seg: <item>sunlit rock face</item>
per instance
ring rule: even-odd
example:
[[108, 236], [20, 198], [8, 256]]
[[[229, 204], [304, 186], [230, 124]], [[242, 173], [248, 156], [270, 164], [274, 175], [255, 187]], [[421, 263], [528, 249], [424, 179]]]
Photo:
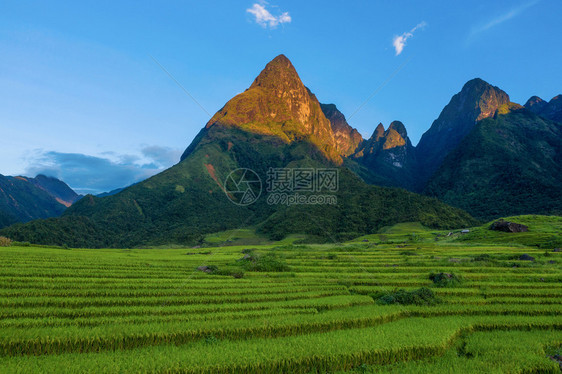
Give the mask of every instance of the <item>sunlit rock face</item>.
[[364, 140], [358, 131], [347, 123], [345, 116], [340, 112], [334, 104], [320, 104], [323, 112], [330, 122], [336, 143], [336, 148], [340, 155], [344, 156], [348, 156], [354, 153], [361, 143]]
[[267, 135], [277, 136], [288, 143], [298, 140], [306, 140], [316, 145], [328, 159], [337, 164], [341, 164], [342, 160], [331, 124], [324, 114], [316, 97], [305, 87], [291, 62], [282, 54], [270, 61], [247, 90], [231, 99], [211, 118], [205, 127], [218, 126], [235, 126], [247, 131]]
[[416, 167], [415, 150], [408, 137], [406, 129], [402, 122], [398, 121], [393, 121], [385, 131], [383, 124], [378, 125], [370, 138], [362, 142], [352, 157], [373, 172], [388, 179], [390, 184], [400, 186], [407, 187], [411, 186]]

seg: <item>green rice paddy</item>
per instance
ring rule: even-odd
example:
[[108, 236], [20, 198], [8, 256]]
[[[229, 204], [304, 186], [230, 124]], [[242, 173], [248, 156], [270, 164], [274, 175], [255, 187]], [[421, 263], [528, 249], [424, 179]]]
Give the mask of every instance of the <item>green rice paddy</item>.
[[[345, 244], [305, 245], [282, 243], [197, 248], [151, 249], [70, 249], [27, 246], [0, 248], [0, 373], [62, 372], [185, 373], [277, 373], [379, 372], [408, 373], [560, 373], [558, 358], [562, 344], [562, 254], [549, 245], [560, 233], [559, 222], [542, 217], [522, 217], [535, 223], [535, 245], [531, 233], [518, 234], [486, 233], [483, 228], [472, 229], [470, 241], [458, 233], [434, 232], [415, 224], [402, 224]], [[401, 289], [410, 292], [425, 287], [436, 297], [431, 305], [390, 303], [379, 297]], [[430, 273], [454, 274], [460, 281], [440, 286], [430, 279]], [[229, 239], [226, 232], [208, 238], [221, 243]], [[242, 232], [237, 238], [252, 238], [252, 233]], [[534, 261], [519, 259], [524, 254], [534, 257]]]

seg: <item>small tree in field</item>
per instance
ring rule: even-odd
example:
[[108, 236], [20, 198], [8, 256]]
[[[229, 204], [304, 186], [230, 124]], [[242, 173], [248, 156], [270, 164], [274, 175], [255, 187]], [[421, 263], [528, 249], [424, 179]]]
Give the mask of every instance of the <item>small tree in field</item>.
[[0, 236], [0, 247], [7, 247], [11, 246], [12, 242], [12, 240], [6, 237]]

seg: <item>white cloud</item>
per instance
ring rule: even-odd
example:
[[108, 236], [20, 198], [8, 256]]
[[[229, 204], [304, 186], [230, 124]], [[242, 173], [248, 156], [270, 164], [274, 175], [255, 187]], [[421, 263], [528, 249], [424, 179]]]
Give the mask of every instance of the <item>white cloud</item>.
[[422, 29], [427, 25], [425, 21], [423, 21], [417, 25], [411, 30], [409, 32], [405, 32], [401, 35], [400, 36], [396, 35], [394, 36], [393, 41], [393, 45], [395, 49], [396, 55], [397, 55], [401, 54], [403, 50], [406, 45], [407, 40], [412, 37], [413, 37], [415, 31], [419, 30], [417, 29]]
[[292, 21], [291, 17], [288, 12], [284, 12], [278, 16], [272, 15], [265, 7], [269, 4], [263, 0], [261, 3], [254, 3], [251, 8], [249, 8], [245, 11], [251, 14], [255, 17], [255, 22], [264, 28], [274, 28], [281, 24], [285, 23], [289, 23]]
[[120, 154], [113, 152], [104, 152], [101, 157], [77, 153], [66, 153], [51, 151], [35, 150], [28, 160], [29, 164], [24, 175], [33, 176], [41, 174], [58, 178], [65, 182], [76, 191], [83, 194], [91, 193], [96, 194], [109, 191], [136, 183], [152, 176], [179, 162], [181, 150], [172, 148], [152, 145], [154, 146], [144, 146], [140, 151], [141, 155], [129, 154]]
[[522, 4], [517, 7], [511, 9], [507, 12], [498, 16], [486, 23], [472, 29], [470, 36], [473, 36], [509, 20], [515, 17], [528, 8], [538, 3], [541, 0], [532, 0], [534, 1], [527, 2]]

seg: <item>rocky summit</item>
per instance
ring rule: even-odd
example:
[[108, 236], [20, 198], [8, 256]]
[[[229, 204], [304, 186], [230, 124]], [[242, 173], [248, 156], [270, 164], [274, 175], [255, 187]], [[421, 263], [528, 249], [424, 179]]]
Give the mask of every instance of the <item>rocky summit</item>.
[[360, 133], [354, 128], [348, 124], [344, 114], [340, 112], [334, 104], [320, 104], [323, 112], [330, 122], [332, 130], [333, 131], [336, 143], [336, 148], [340, 155], [344, 156], [348, 156], [355, 152], [359, 145], [362, 143], [363, 139]]
[[407, 135], [406, 129], [403, 123], [399, 121], [393, 121], [385, 131], [383, 124], [378, 125], [370, 138], [362, 143], [357, 149], [352, 158], [366, 167], [374, 173], [386, 180], [386, 185], [399, 186], [411, 188], [413, 183], [413, 177], [415, 174], [415, 149]]
[[400, 168], [404, 166], [405, 157], [407, 152], [412, 148], [411, 142], [409, 141], [405, 127], [400, 121], [393, 121], [385, 132], [383, 124], [379, 124], [376, 128], [372, 136], [358, 148], [354, 155], [355, 158], [369, 158], [375, 156], [380, 155], [382, 151], [389, 151], [387, 154], [389, 161], [395, 166]]
[[217, 126], [237, 127], [246, 131], [266, 135], [276, 136], [288, 143], [298, 140], [308, 141], [318, 147], [327, 158], [337, 164], [341, 164], [342, 160], [331, 124], [324, 114], [316, 97], [302, 82], [296, 70], [288, 58], [283, 55], [279, 55], [269, 62], [247, 90], [231, 99], [207, 123], [206, 128]]
[[544, 118], [554, 121], [558, 122], [562, 122], [562, 95], [557, 95], [548, 102], [536, 96], [532, 96], [526, 103], [524, 106], [529, 110], [534, 113]]
[[476, 123], [482, 119], [492, 117], [500, 107], [510, 103], [508, 94], [497, 87], [493, 86], [481, 79], [477, 78], [467, 82], [459, 93], [453, 96], [451, 100], [431, 126], [429, 130], [424, 133], [416, 148], [417, 158], [420, 162], [419, 189], [438, 168], [447, 154], [456, 147], [461, 141], [473, 128]]

